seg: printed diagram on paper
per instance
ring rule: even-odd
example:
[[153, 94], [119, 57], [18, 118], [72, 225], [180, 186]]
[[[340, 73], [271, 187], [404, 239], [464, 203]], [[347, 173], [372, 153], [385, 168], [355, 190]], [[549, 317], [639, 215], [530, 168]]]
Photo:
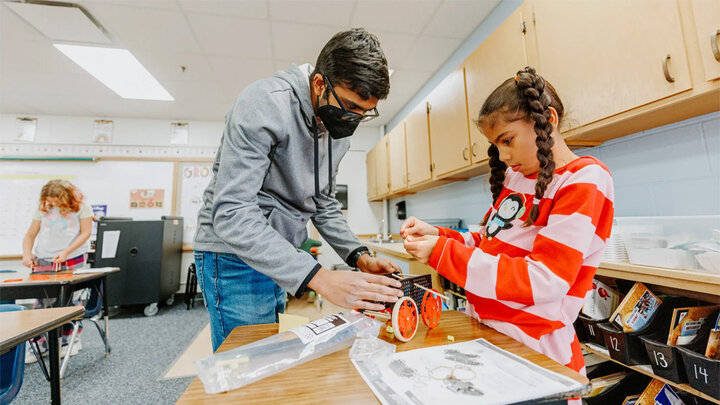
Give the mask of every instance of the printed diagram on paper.
[[355, 367], [380, 401], [386, 405], [450, 403], [454, 405], [469, 404], [506, 404], [579, 391], [584, 387], [574, 380], [552, 372], [496, 347], [483, 338], [472, 341], [395, 353], [391, 356], [369, 360], [353, 361]]

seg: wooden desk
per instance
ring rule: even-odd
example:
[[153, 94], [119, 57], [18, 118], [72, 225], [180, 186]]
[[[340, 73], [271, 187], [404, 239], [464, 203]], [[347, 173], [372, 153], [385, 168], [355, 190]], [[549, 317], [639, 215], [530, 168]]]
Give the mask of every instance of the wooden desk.
[[[278, 403], [309, 404], [323, 403], [348, 405], [353, 404], [373, 404], [379, 402], [350, 361], [348, 348], [318, 359], [305, 363], [241, 388], [220, 394], [206, 394], [202, 383], [199, 378], [195, 378], [176, 404], [220, 404], [229, 403], [274, 404]], [[429, 330], [422, 324], [413, 340], [404, 344], [396, 342], [398, 352], [426, 347], [448, 344], [447, 335], [453, 335], [456, 343], [482, 338], [503, 349], [513, 353], [545, 368], [576, 380], [583, 385], [583, 394], [589, 392], [590, 384], [587, 378], [508, 337], [480, 324], [471, 317], [456, 311], [444, 311], [438, 328]], [[217, 351], [222, 352], [275, 334], [278, 330], [277, 323], [236, 327]], [[386, 336], [385, 331], [380, 331], [380, 337], [384, 340], [390, 341]]]
[[53, 405], [61, 404], [60, 378], [59, 374], [60, 354], [58, 340], [58, 328], [70, 321], [81, 318], [85, 311], [80, 305], [70, 307], [63, 307], [31, 310], [7, 312], [0, 313], [0, 323], [2, 327], [0, 331], [0, 353], [4, 353], [21, 343], [43, 333], [48, 332], [48, 337], [50, 368], [51, 400]]
[[108, 312], [107, 293], [108, 289], [107, 276], [119, 272], [119, 267], [109, 271], [92, 273], [74, 274], [72, 270], [48, 273], [30, 273], [29, 269], [19, 270], [15, 273], [0, 273], [0, 301], [33, 298], [56, 298], [55, 307], [69, 306], [74, 291], [93, 287], [103, 279], [103, 314], [106, 334], [108, 330]]

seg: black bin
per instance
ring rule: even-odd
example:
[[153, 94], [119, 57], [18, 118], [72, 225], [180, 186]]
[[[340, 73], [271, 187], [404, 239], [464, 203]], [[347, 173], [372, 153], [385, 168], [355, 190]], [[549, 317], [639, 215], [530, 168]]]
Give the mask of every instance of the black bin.
[[[652, 379], [645, 375], [634, 372], [633, 372], [621, 381], [601, 394], [590, 398], [583, 398], [582, 402], [587, 405], [598, 405], [621, 404], [627, 396], [641, 394]], [[589, 379], [595, 378], [612, 373], [608, 373], [592, 376], [588, 374]]]
[[588, 317], [584, 315], [580, 314], [578, 317], [583, 329], [586, 343], [591, 343], [601, 347], [606, 347], [602, 332], [601, 331], [598, 326], [599, 323], [607, 322], [607, 319], [601, 320], [596, 320]]
[[674, 308], [688, 305], [688, 300], [681, 297], [662, 297], [663, 302], [643, 328], [639, 330], [631, 332], [623, 332], [610, 323], [604, 323], [597, 326], [602, 330], [605, 345], [611, 357], [616, 360], [628, 365], [649, 364], [650, 360], [643, 344], [639, 336], [651, 334], [667, 333]]
[[[667, 334], [663, 331], [651, 335], [641, 336], [640, 339], [644, 345], [650, 361], [654, 374], [677, 383], [687, 382], [686, 372], [683, 363], [678, 347], [684, 347], [690, 350], [697, 351], [703, 351], [707, 343], [709, 332], [714, 323], [706, 321], [702, 328], [691, 342], [682, 346], [670, 346], [666, 344], [667, 340]], [[707, 318], [709, 320], [716, 319], [718, 313], [716, 312]]]
[[[687, 347], [679, 346], [677, 348], [680, 353], [685, 370], [688, 382], [690, 386], [716, 399], [720, 399], [720, 360], [710, 359], [704, 356], [705, 347], [701, 347], [699, 351], [693, 350]], [[707, 339], [703, 340], [707, 343]]]

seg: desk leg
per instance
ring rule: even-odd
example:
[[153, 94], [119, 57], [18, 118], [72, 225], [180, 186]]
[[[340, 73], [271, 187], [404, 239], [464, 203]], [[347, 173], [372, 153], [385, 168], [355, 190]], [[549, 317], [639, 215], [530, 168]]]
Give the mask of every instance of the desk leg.
[[103, 295], [102, 293], [103, 299], [103, 315], [105, 324], [105, 328], [106, 342], [109, 338], [109, 321], [108, 323], [109, 318], [108, 295], [108, 278], [106, 274], [103, 278]]
[[68, 302], [71, 298], [72, 292], [70, 288], [66, 285], [62, 285], [59, 290], [58, 297], [58, 301], [56, 305], [56, 307], [63, 307], [68, 306], [69, 302]]
[[58, 331], [61, 328], [53, 328], [48, 333], [49, 355], [50, 365], [51, 403], [54, 405], [61, 405], [61, 400], [60, 376], [59, 374], [60, 356], [58, 338], [59, 340]]

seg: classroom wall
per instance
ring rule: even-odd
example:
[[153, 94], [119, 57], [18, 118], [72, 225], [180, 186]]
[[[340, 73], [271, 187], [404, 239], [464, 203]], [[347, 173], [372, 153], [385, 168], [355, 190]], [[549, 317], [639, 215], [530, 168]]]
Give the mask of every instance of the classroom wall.
[[[579, 155], [589, 155], [597, 157], [606, 164], [612, 173], [615, 189], [615, 216], [626, 216], [720, 215], [720, 111], [610, 141], [598, 147], [574, 151]], [[407, 205], [407, 214], [424, 219], [439, 218], [461, 218], [465, 225], [479, 223], [492, 202], [488, 183], [489, 175], [482, 175], [464, 182], [454, 183], [419, 193], [391, 200], [389, 204], [390, 232], [397, 232], [402, 222], [395, 216], [395, 203], [405, 200]]]
[[[93, 131], [94, 121], [98, 119], [113, 120], [113, 137], [111, 145], [170, 146], [170, 122], [187, 122], [189, 126], [188, 146], [218, 146], [224, 126], [224, 121], [190, 121], [99, 117], [37, 115], [30, 114], [26, 117], [37, 118], [37, 123], [35, 143], [74, 144], [91, 144], [93, 139]], [[0, 143], [16, 143], [17, 123], [18, 114], [0, 114]]]

